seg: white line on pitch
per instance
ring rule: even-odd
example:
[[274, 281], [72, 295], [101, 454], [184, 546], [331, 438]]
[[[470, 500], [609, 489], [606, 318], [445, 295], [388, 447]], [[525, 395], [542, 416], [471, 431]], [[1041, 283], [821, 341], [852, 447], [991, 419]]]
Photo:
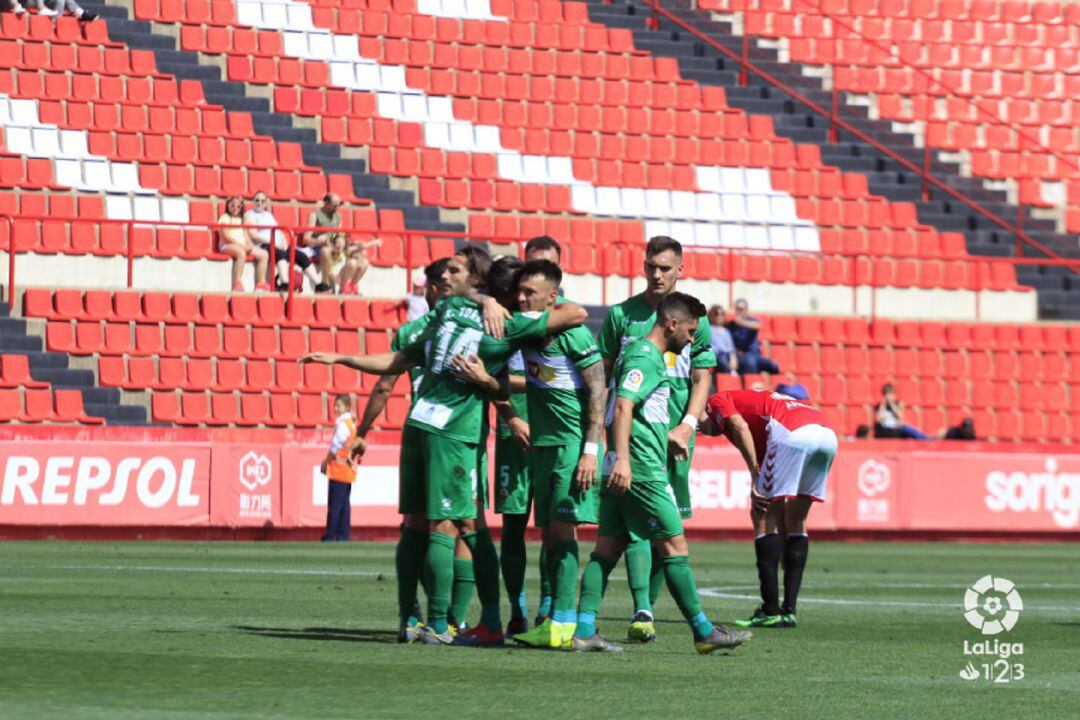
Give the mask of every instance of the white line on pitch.
[[[962, 603], [939, 603], [908, 601], [876, 600], [869, 599], [861, 600], [838, 598], [822, 598], [801, 596], [798, 602], [803, 603], [825, 604], [851, 606], [888, 606], [957, 609], [962, 607]], [[723, 592], [717, 588], [701, 588], [698, 593], [709, 598], [732, 599], [761, 601], [759, 595]], [[1052, 606], [1025, 604], [1024, 611], [1075, 612], [1080, 612], [1080, 606]]]
[[389, 575], [393, 572], [336, 570], [326, 569], [247, 568], [225, 567], [214, 567], [119, 565], [115, 566], [101, 565], [60, 565], [51, 567], [55, 569], [74, 570], [123, 571], [167, 572], [225, 574], [282, 575], [341, 576], [372, 577]]

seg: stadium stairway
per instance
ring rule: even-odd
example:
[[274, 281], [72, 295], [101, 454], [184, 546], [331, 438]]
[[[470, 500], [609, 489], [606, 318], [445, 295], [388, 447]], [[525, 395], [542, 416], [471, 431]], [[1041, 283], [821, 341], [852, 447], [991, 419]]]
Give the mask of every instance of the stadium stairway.
[[[943, 231], [963, 232], [971, 255], [1006, 257], [1014, 253], [1015, 238], [978, 213], [951, 199], [932, 196], [929, 202], [920, 201], [921, 179], [870, 145], [842, 132], [837, 143], [828, 143], [828, 121], [806, 109], [787, 94], [750, 74], [747, 87], [739, 87], [739, 64], [662, 17], [657, 32], [646, 27], [652, 12], [648, 4], [639, 0], [586, 0], [591, 21], [633, 31], [635, 47], [678, 61], [682, 75], [706, 85], [723, 86], [729, 103], [748, 112], [773, 116], [777, 134], [795, 141], [820, 144], [823, 162], [866, 175], [870, 191], [894, 201], [916, 202], [918, 219]], [[1062, 268], [1018, 266], [1017, 281], [1038, 291], [1039, 316], [1045, 319], [1080, 319], [1080, 277]], [[853, 104], [841, 95], [840, 117], [918, 166], [922, 166], [923, 149], [916, 146], [912, 135], [894, 132], [890, 122], [870, 118], [866, 107]], [[829, 107], [832, 99], [819, 77], [807, 76], [797, 64], [780, 62], [776, 50], [751, 43], [750, 60], [820, 106]], [[934, 176], [982, 204], [988, 211], [1009, 222], [1015, 222], [1017, 207], [1008, 203], [1005, 192], [986, 189], [981, 179], [961, 176], [959, 165], [935, 159], [932, 164]], [[730, 50], [740, 54], [743, 40], [730, 23], [714, 19], [709, 13], [692, 9], [684, 0], [667, 1], [663, 8]], [[1076, 236], [1057, 234], [1054, 222], [1033, 218], [1029, 212], [1024, 219], [1025, 233], [1062, 256], [1080, 257]], [[1038, 258], [1038, 252], [1029, 249], [1025, 254]]]
[[[28, 422], [76, 422], [94, 424], [145, 425], [147, 421], [147, 406], [140, 404], [122, 404], [122, 400], [131, 400], [118, 389], [97, 386], [95, 373], [85, 361], [77, 360], [65, 353], [43, 351], [44, 322], [34, 318], [12, 317], [10, 304], [0, 302], [0, 422], [11, 420], [21, 414], [20, 420]], [[72, 367], [73, 362], [86, 367]]]
[[216, 64], [199, 61], [207, 56], [178, 49], [178, 37], [147, 21], [131, 19], [130, 4], [116, 1], [88, 0], [83, 6], [96, 13], [107, 24], [110, 38], [134, 48], [153, 51], [160, 72], [173, 74], [178, 80], [197, 80], [202, 86], [206, 99], [229, 110], [250, 112], [255, 131], [280, 141], [300, 143], [305, 163], [330, 172], [352, 175], [356, 196], [371, 199], [379, 208], [402, 210], [407, 228], [417, 230], [463, 231], [464, 227], [460, 224], [441, 222], [438, 208], [419, 206], [412, 192], [392, 188], [388, 176], [367, 172], [367, 162], [363, 158], [343, 156], [341, 145], [319, 142], [317, 132], [309, 127], [297, 126], [297, 116], [273, 112], [268, 98], [247, 95], [244, 84], [222, 80], [222, 68]]

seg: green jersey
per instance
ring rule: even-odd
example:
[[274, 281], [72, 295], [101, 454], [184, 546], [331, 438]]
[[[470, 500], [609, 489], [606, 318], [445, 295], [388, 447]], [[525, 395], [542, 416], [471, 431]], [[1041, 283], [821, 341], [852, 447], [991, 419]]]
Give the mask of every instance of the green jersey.
[[505, 338], [497, 339], [484, 333], [480, 306], [465, 298], [453, 297], [442, 300], [436, 307], [433, 318], [424, 332], [403, 350], [413, 362], [424, 365], [424, 375], [407, 420], [408, 425], [470, 443], [480, 443], [486, 397], [480, 388], [458, 377], [450, 361], [457, 355], [478, 355], [491, 375], [497, 375], [504, 370], [511, 356], [526, 343], [538, 340], [545, 335], [549, 313], [515, 313], [505, 322]]
[[593, 365], [601, 360], [594, 338], [585, 327], [577, 327], [548, 338], [546, 343], [528, 347], [524, 351], [526, 370], [531, 444], [538, 447], [580, 444], [583, 440], [587, 421], [587, 406], [588, 394], [579, 372]]
[[[632, 483], [649, 482], [668, 483], [668, 440], [670, 391], [670, 378], [663, 354], [653, 343], [640, 338], [631, 340], [624, 348], [614, 366], [605, 421], [608, 431], [608, 457], [613, 463], [615, 444], [613, 433], [613, 423], [616, 398], [626, 398], [634, 402], [634, 407], [629, 446]], [[603, 476], [611, 475], [606, 461]]]
[[[711, 347], [711, 334], [707, 319], [703, 317], [699, 321], [698, 327], [693, 339], [677, 357], [674, 353], [664, 353], [665, 364], [670, 382], [670, 415], [672, 427], [680, 423], [686, 412], [690, 395], [692, 369], [716, 367], [716, 359]], [[643, 294], [638, 294], [611, 308], [604, 320], [598, 340], [599, 353], [605, 359], [614, 361], [625, 346], [632, 340], [646, 335], [655, 324], [657, 312], [650, 307]]]
[[[518, 417], [528, 422], [529, 416], [527, 402], [525, 393], [512, 393], [510, 397], [510, 403]], [[510, 359], [508, 363], [508, 371], [511, 377], [522, 377], [526, 374], [522, 352], [518, 350]], [[496, 437], [501, 438], [507, 438], [511, 436], [509, 427], [501, 416], [497, 416], [497, 424]]]
[[[434, 317], [434, 310], [400, 326], [392, 338], [390, 348], [391, 352], [397, 352], [402, 350], [420, 337], [426, 329]], [[423, 377], [423, 368], [419, 365], [409, 370], [411, 389], [410, 404], [415, 401], [416, 395]]]

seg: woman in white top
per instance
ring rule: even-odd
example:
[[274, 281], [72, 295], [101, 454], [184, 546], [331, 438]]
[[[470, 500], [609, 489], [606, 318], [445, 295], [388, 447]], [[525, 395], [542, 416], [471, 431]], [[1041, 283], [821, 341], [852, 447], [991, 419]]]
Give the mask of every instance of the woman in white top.
[[[244, 215], [244, 224], [252, 227], [245, 228], [245, 232], [250, 243], [256, 248], [265, 251], [268, 257], [274, 257], [276, 263], [284, 259], [287, 269], [288, 249], [288, 240], [285, 232], [271, 230], [279, 225], [278, 221], [271, 211], [270, 201], [266, 193], [260, 191], [253, 196], [252, 207]], [[265, 276], [261, 278], [269, 283], [273, 281], [272, 277]], [[283, 273], [281, 283], [285, 280]]]
[[271, 286], [265, 281], [268, 258], [267, 250], [254, 246], [247, 233], [242, 227], [226, 227], [244, 225], [244, 202], [240, 196], [229, 197], [226, 203], [226, 211], [218, 220], [219, 229], [219, 240], [218, 251], [232, 259], [232, 290], [243, 291], [242, 275], [246, 258], [250, 254], [256, 262], [256, 276], [255, 289], [261, 291], [269, 291]]

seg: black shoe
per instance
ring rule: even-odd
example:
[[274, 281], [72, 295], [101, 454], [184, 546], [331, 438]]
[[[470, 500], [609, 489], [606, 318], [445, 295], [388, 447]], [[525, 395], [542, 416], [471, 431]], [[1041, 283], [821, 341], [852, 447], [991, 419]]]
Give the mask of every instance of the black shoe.
[[78, 18], [82, 22], [92, 22], [98, 18], [98, 14], [93, 12], [86, 11]]
[[333, 287], [327, 283], [321, 282], [315, 286], [315, 293], [329, 293], [333, 291]]

